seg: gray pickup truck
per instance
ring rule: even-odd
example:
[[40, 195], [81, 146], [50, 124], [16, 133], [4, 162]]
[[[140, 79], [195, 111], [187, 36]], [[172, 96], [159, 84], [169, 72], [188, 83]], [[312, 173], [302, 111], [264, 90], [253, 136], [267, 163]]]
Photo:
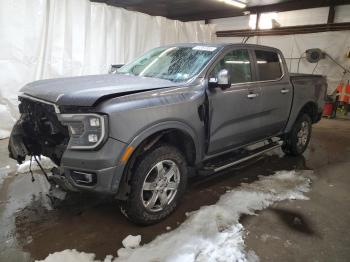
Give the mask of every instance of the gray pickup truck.
[[19, 96], [21, 116], [13, 129], [9, 143], [10, 156], [20, 163], [28, 156], [47, 156], [57, 165], [48, 176], [49, 181], [65, 191], [90, 191], [109, 194], [120, 200], [123, 213], [131, 220], [139, 224], [149, 224], [157, 222], [169, 215], [176, 207], [185, 190], [189, 175], [210, 175], [280, 146], [286, 154], [299, 155], [303, 153], [309, 142], [312, 124], [320, 120], [327, 87], [326, 79], [322, 76], [314, 75], [289, 74], [282, 53], [277, 49], [258, 45], [238, 44], [183, 44], [155, 48], [139, 58], [121, 67], [113, 74], [75, 77], [36, 81], [23, 87]]

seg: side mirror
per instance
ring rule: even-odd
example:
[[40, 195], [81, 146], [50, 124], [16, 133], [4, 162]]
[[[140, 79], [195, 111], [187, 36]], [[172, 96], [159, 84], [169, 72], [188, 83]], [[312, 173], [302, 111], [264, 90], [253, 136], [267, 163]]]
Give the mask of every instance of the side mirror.
[[118, 71], [116, 70], [123, 66], [123, 64], [122, 64], [112, 64], [110, 67], [110, 68], [108, 73], [110, 74], [114, 74]]
[[223, 89], [229, 88], [231, 85], [231, 81], [230, 76], [228, 70], [224, 69], [220, 70], [216, 78], [214, 77], [209, 79], [208, 84], [210, 88], [215, 88], [219, 87]]

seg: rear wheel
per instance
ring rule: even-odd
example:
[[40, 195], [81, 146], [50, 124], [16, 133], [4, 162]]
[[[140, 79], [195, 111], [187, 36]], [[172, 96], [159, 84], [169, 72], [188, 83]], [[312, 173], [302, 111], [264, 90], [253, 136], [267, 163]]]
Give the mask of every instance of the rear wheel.
[[289, 133], [282, 148], [285, 153], [289, 155], [292, 155], [297, 156], [302, 154], [306, 149], [309, 143], [311, 135], [312, 128], [312, 124], [311, 119], [309, 115], [304, 113], [297, 119], [292, 129], [290, 135]]
[[134, 170], [131, 181], [131, 191], [127, 201], [122, 204], [122, 210], [128, 219], [138, 224], [147, 225], [156, 223], [168, 216], [177, 206], [186, 188], [187, 182], [187, 167], [186, 162], [180, 151], [175, 147], [168, 145], [160, 145], [144, 155], [135, 163], [136, 167]]

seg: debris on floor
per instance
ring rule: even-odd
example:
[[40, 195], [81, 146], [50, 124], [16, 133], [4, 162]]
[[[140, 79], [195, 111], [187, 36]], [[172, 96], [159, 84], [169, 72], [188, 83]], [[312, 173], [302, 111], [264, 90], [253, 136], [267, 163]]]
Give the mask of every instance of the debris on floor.
[[[309, 191], [311, 181], [308, 176], [312, 175], [312, 171], [278, 171], [274, 175], [268, 176], [260, 176], [258, 180], [250, 184], [244, 183], [236, 189], [222, 195], [218, 202], [213, 205], [201, 207], [198, 211], [191, 212], [186, 221], [176, 229], [158, 236], [153, 241], [140, 247], [136, 247], [134, 244], [138, 245], [141, 240], [141, 236], [134, 237], [129, 235], [123, 242], [123, 246], [135, 247], [137, 248], [125, 248], [118, 251], [118, 256], [113, 261], [111, 256], [107, 256], [105, 261], [111, 261], [115, 262], [124, 261], [182, 261], [258, 261], [258, 258], [253, 251], [245, 250], [244, 237], [244, 227], [239, 221], [240, 216], [244, 214], [249, 215], [255, 215], [255, 212], [266, 208], [275, 202], [286, 200], [304, 200], [309, 199], [303, 194]], [[89, 262], [94, 261], [94, 254], [80, 253], [73, 249], [51, 254], [43, 261], [47, 262], [66, 261], [85, 261]]]

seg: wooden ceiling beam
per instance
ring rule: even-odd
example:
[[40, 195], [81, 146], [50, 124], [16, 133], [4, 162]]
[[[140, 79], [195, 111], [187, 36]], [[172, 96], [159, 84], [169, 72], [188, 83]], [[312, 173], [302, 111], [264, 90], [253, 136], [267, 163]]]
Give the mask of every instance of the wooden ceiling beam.
[[322, 24], [312, 25], [296, 26], [284, 27], [262, 30], [234, 30], [220, 31], [216, 32], [217, 37], [244, 37], [261, 36], [282, 35], [301, 34], [314, 33], [330, 31], [343, 31], [350, 30], [350, 23], [333, 23], [331, 24]]

